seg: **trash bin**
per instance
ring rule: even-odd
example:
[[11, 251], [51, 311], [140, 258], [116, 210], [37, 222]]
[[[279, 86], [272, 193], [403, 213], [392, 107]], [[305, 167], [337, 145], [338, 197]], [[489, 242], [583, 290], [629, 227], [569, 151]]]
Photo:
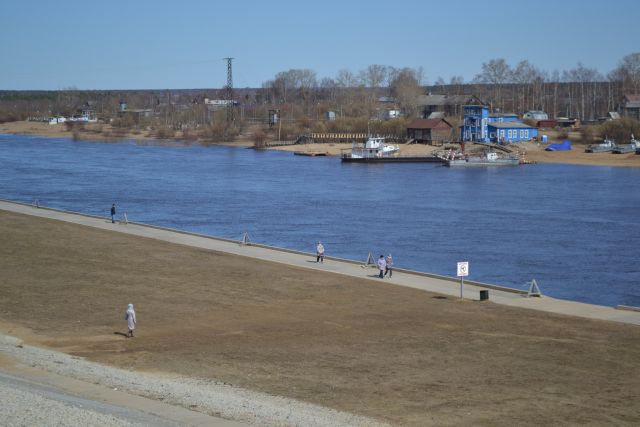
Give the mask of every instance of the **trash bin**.
[[480, 301], [484, 301], [489, 299], [489, 290], [480, 290]]

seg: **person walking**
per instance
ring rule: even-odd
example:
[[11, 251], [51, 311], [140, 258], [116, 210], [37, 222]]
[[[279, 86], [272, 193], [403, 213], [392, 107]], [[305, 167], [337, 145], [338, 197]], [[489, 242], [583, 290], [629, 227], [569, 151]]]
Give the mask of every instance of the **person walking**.
[[128, 331], [127, 336], [128, 337], [134, 337], [133, 332], [137, 323], [136, 318], [135, 310], [134, 309], [133, 304], [128, 304], [128, 307], [125, 314], [125, 320], [127, 320]]
[[112, 222], [113, 223], [115, 223], [116, 207], [115, 203], [113, 203], [110, 211]]
[[324, 247], [321, 242], [318, 242], [316, 248], [317, 259], [316, 262], [324, 263], [323, 262], [324, 258], [324, 254], [325, 250]]
[[380, 255], [379, 259], [378, 259], [377, 263], [379, 270], [379, 278], [383, 279], [386, 268], [386, 261], [384, 255]]
[[393, 258], [391, 254], [388, 254], [388, 255], [385, 260], [386, 262], [386, 270], [384, 274], [386, 276], [388, 272], [390, 278], [392, 277], [393, 263]]

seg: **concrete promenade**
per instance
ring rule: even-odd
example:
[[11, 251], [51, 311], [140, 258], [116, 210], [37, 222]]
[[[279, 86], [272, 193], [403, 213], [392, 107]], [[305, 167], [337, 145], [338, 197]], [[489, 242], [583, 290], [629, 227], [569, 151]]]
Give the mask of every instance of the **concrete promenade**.
[[[326, 257], [323, 264], [316, 264], [314, 254], [286, 250], [253, 244], [243, 245], [236, 241], [215, 238], [131, 222], [127, 223], [119, 222], [112, 224], [110, 218], [91, 216], [0, 200], [0, 209], [13, 212], [46, 218], [179, 244], [232, 254], [269, 261], [302, 268], [317, 270], [372, 280], [380, 280], [377, 276], [377, 269], [368, 267], [363, 269], [362, 263]], [[498, 286], [465, 281], [463, 297], [470, 300], [479, 300], [479, 290], [488, 289], [491, 302], [510, 306], [580, 317], [640, 325], [640, 312], [632, 310], [619, 310], [614, 308], [557, 299], [545, 296], [527, 298], [526, 293], [516, 290], [502, 289]], [[384, 278], [384, 281], [395, 285], [409, 287], [454, 297], [460, 297], [460, 283], [456, 279], [422, 273], [394, 269], [393, 279]]]

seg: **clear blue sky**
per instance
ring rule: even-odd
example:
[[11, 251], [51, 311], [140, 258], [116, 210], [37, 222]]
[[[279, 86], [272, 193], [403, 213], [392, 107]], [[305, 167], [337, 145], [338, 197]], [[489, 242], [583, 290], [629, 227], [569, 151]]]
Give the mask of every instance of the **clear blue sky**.
[[97, 2], [85, 1], [57, 1], [3, 0], [0, 10], [0, 89], [60, 89], [70, 87], [81, 89], [220, 88], [226, 84], [226, 65], [222, 57], [234, 57], [234, 87], [257, 87], [280, 71], [296, 68], [311, 68], [320, 77], [334, 77], [339, 69], [348, 69], [355, 73], [372, 63], [400, 67], [424, 67], [428, 83], [433, 83], [440, 75], [447, 80], [454, 75], [461, 75], [467, 81], [480, 71], [482, 63], [494, 58], [505, 58], [511, 66], [525, 58], [539, 68], [550, 71], [574, 68], [579, 61], [606, 74], [627, 54], [640, 51], [640, 0], [584, 1], [430, 1], [326, 0], [313, 2], [301, 0], [157, 1], [137, 0]]

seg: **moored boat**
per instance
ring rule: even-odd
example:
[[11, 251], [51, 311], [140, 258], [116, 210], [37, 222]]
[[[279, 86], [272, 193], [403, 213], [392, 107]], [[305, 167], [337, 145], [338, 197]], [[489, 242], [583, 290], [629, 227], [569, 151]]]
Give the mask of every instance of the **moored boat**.
[[461, 154], [455, 155], [448, 159], [446, 159], [445, 165], [449, 167], [478, 167], [501, 166], [516, 166], [520, 164], [520, 160], [517, 156], [511, 155], [500, 156], [497, 152], [490, 151], [479, 155], [467, 155]]
[[384, 138], [380, 137], [369, 137], [366, 142], [354, 142], [351, 149], [344, 149], [341, 155], [341, 161], [347, 163], [441, 163], [445, 161], [442, 158], [434, 155], [399, 155], [400, 148], [396, 145], [386, 144]]
[[615, 147], [612, 152], [616, 154], [622, 154], [631, 153], [635, 152], [637, 154], [640, 149], [640, 140], [636, 140], [632, 133], [630, 141], [628, 144], [622, 144]]
[[395, 145], [387, 144], [386, 145], [385, 138], [381, 137], [369, 137], [364, 143], [360, 142], [353, 142], [352, 147], [348, 153], [342, 153], [341, 157], [343, 161], [376, 159], [393, 157], [399, 150], [399, 147]]
[[612, 152], [616, 147], [615, 141], [605, 138], [602, 143], [596, 144], [592, 144], [588, 146], [584, 151], [588, 153], [593, 153]]

